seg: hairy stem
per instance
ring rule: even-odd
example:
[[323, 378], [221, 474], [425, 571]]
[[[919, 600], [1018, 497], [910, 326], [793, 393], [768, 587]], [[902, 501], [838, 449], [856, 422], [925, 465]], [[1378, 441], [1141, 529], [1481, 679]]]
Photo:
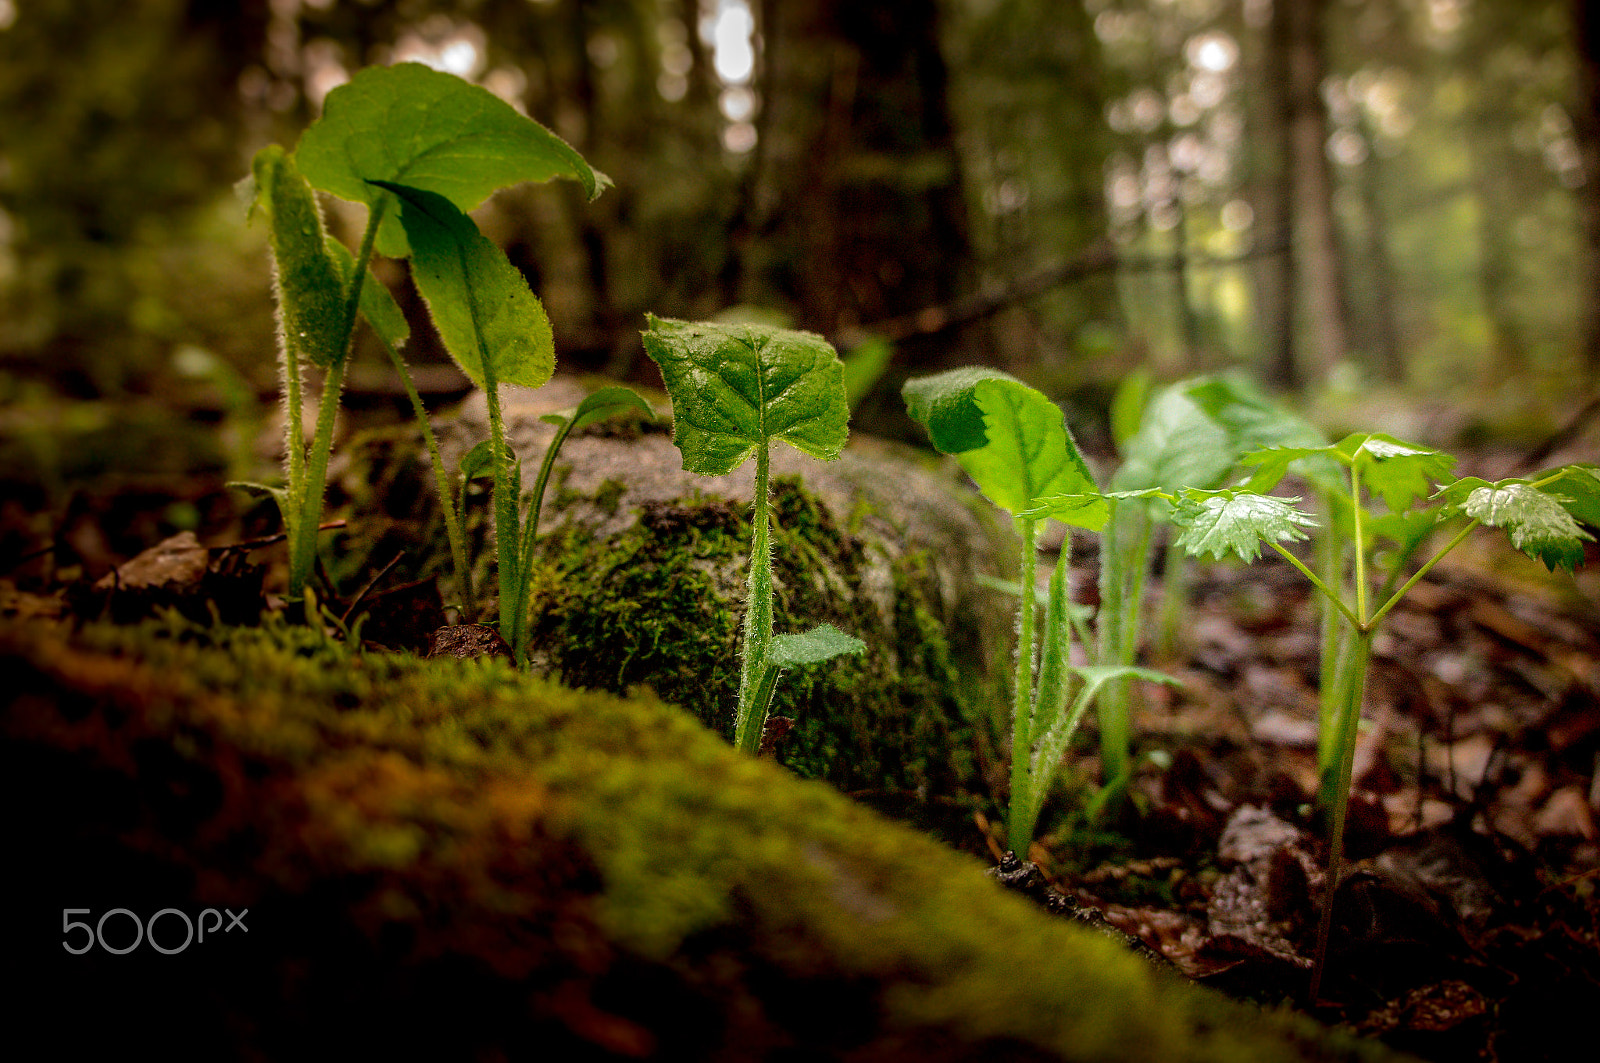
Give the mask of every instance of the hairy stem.
[[1026, 809], [1032, 801], [1032, 788], [1036, 782], [1030, 770], [1033, 702], [1034, 695], [1033, 668], [1036, 651], [1034, 629], [1037, 525], [1035, 520], [1023, 517], [1019, 522], [1021, 548], [1019, 568], [1020, 601], [1012, 719], [1011, 811], [1008, 817], [1009, 843], [1014, 852], [1025, 854], [1031, 838], [1031, 824], [1026, 828], [1019, 810]]
[[765, 705], [757, 704], [762, 679], [766, 676], [766, 658], [773, 631], [773, 595], [768, 500], [769, 453], [764, 442], [756, 450], [756, 468], [752, 516], [752, 541], [747, 603], [744, 624], [739, 698], [735, 721], [734, 741], [737, 748], [752, 755], [758, 752], [765, 721]]
[[[466, 286], [468, 308], [482, 373], [489, 422], [493, 477], [493, 497], [498, 580], [499, 630], [502, 638], [514, 645], [519, 637], [520, 619], [515, 608], [519, 568], [518, 501], [517, 492], [511, 482], [511, 461], [508, 457], [504, 425], [493, 361], [485, 345], [482, 313], [472, 286]], [[458, 247], [462, 276], [471, 276], [463, 248]]]
[[[317, 424], [307, 461], [302, 470], [301, 497], [293, 499], [294, 487], [291, 483], [291, 497], [299, 515], [290, 543], [289, 597], [292, 601], [303, 596], [306, 583], [314, 566], [317, 546], [317, 533], [323, 510], [326, 476], [344, 372], [352, 344], [362, 285], [386, 202], [386, 197], [372, 208], [352, 272], [341, 321], [340, 355], [328, 369], [322, 387]], [[290, 430], [294, 440], [300, 440], [297, 400], [296, 419]]]
[[[1102, 540], [1100, 639], [1099, 665], [1134, 665], [1137, 654], [1150, 540], [1153, 526], [1147, 510], [1142, 505], [1115, 504]], [[1130, 748], [1132, 685], [1129, 679], [1107, 681], [1095, 701], [1101, 729], [1101, 757], [1102, 783], [1109, 790], [1122, 786], [1130, 769]]]
[[470, 617], [473, 607], [472, 573], [467, 560], [463, 516], [454, 503], [450, 481], [425, 407], [407, 366], [399, 351], [380, 332], [379, 340], [401, 380], [413, 410], [432, 464], [436, 489], [444, 519], [461, 608]]

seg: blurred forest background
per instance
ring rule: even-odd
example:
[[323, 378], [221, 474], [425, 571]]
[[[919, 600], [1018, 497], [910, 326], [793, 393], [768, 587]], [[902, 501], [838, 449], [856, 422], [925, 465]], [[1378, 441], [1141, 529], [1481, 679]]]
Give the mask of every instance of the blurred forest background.
[[[0, 0], [0, 392], [9, 464], [43, 460], [61, 478], [78, 464], [37, 440], [75, 424], [115, 463], [131, 420], [179, 404], [247, 419], [277, 387], [266, 237], [231, 192], [262, 144], [293, 144], [331, 89], [363, 65], [416, 59], [478, 81], [561, 134], [616, 183], [591, 205], [575, 186], [524, 186], [496, 198], [479, 219], [525, 272], [552, 316], [561, 368], [650, 379], [637, 335], [645, 312], [704, 318], [736, 305], [764, 307], [849, 349], [873, 334], [894, 344], [894, 364], [858, 416], [858, 427], [896, 434], [898, 382], [911, 372], [976, 361], [1006, 367], [1084, 411], [1101, 410], [1115, 382], [1140, 366], [1163, 378], [1230, 366], [1362, 423], [1443, 443], [1489, 433], [1536, 439], [1582, 408], [1600, 380], [1600, 94], [1594, 4], [1580, 0], [551, 0]], [[1445, 418], [1421, 429], [1375, 418], [1387, 395]], [[409, 357], [443, 369], [447, 359], [421, 328]], [[333, 226], [350, 239], [363, 221], [328, 203]], [[415, 307], [402, 266], [381, 273]], [[370, 375], [382, 391], [382, 360], [358, 351]], [[148, 449], [137, 461], [147, 471], [165, 459]]]

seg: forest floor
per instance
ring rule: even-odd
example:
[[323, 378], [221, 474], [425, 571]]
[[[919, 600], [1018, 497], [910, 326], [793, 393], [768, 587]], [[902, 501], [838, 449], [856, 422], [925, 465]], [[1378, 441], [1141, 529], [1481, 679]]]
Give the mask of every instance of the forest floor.
[[[1151, 661], [1183, 680], [1179, 689], [1146, 685], [1136, 727], [1141, 764], [1128, 813], [1114, 823], [1092, 824], [1066, 806], [1046, 809], [1043, 836], [1028, 855], [1040, 871], [1032, 892], [1135, 937], [1188, 977], [1236, 997], [1297, 1007], [1428, 1059], [1508, 1061], [1566, 1057], [1567, 1045], [1586, 1043], [1600, 1002], [1600, 614], [1593, 599], [1503, 575], [1481, 561], [1439, 566], [1399, 607], [1376, 644], [1356, 765], [1346, 863], [1320, 1000], [1305, 1002], [1327, 854], [1309, 810], [1316, 785], [1318, 622], [1307, 588], [1286, 564], [1203, 569], [1187, 591], [1191, 602], [1171, 655]], [[211, 546], [261, 532], [231, 516], [213, 479], [209, 486], [133, 485], [76, 493], [66, 511], [48, 517], [12, 498], [0, 513], [0, 614], [15, 620], [69, 610], [74, 599], [64, 578], [96, 576], [150, 543], [175, 506], [186, 507]], [[984, 859], [1000, 860], [999, 824], [965, 814], [936, 830], [943, 839]], [[1093, 738], [1080, 735], [1079, 777], [1094, 777]], [[893, 804], [895, 799], [866, 793], [868, 804]], [[1092, 585], [1092, 570], [1073, 577]]]
[[[1340, 879], [1325, 976], [1317, 1002], [1306, 1003], [1328, 855], [1308, 808], [1316, 789], [1318, 622], [1308, 586], [1286, 563], [1211, 568], [1195, 583], [1175, 654], [1157, 664], [1183, 680], [1181, 689], [1146, 684], [1135, 747], [1147, 754], [1128, 813], [1117, 824], [1094, 827], [1065, 808], [1028, 855], [1040, 871], [1027, 893], [1139, 939], [1192, 979], [1243, 999], [1294, 1006], [1427, 1059], [1504, 1061], [1566, 1058], [1566, 1045], [1585, 1043], [1600, 1001], [1600, 623], [1594, 602], [1501, 577], [1477, 565], [1442, 565], [1400, 606], [1376, 642], [1347, 829], [1347, 861]], [[1000, 861], [1002, 831], [980, 818], [962, 847]], [[1079, 739], [1081, 776], [1095, 775], [1094, 741]]]

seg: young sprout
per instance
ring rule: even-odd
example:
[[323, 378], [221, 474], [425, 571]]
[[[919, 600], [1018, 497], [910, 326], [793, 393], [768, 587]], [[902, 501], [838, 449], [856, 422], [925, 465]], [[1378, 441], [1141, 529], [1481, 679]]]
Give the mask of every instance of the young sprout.
[[[1342, 868], [1344, 834], [1357, 732], [1375, 633], [1405, 595], [1480, 525], [1503, 528], [1515, 548], [1553, 569], [1573, 570], [1584, 558], [1583, 542], [1594, 537], [1581, 525], [1600, 526], [1600, 468], [1572, 464], [1534, 476], [1490, 483], [1476, 478], [1451, 479], [1454, 457], [1380, 433], [1357, 433], [1329, 446], [1265, 448], [1244, 456], [1241, 463], [1256, 471], [1244, 486], [1219, 492], [1190, 493], [1178, 500], [1174, 521], [1185, 528], [1178, 542], [1191, 553], [1254, 560], [1263, 541], [1301, 573], [1342, 619], [1345, 637], [1339, 662], [1323, 679], [1334, 686], [1327, 752], [1321, 758], [1321, 805], [1330, 827], [1329, 886], [1321, 913], [1310, 993], [1316, 1000], [1324, 970], [1334, 894]], [[1329, 467], [1339, 470], [1344, 489], [1335, 497], [1341, 518], [1324, 525], [1322, 535], [1353, 555], [1354, 571], [1349, 588], [1328, 581], [1283, 544], [1305, 538], [1301, 529], [1315, 526], [1311, 518], [1292, 507], [1297, 500], [1268, 496], [1293, 466], [1323, 480]], [[1419, 544], [1453, 527], [1452, 536], [1407, 578], [1407, 561]], [[1387, 572], [1377, 573], [1380, 544], [1394, 545]]]
[[823, 461], [836, 459], [847, 441], [849, 413], [840, 361], [834, 349], [816, 334], [748, 323], [692, 323], [649, 316], [644, 348], [660, 369], [673, 406], [674, 438], [686, 470], [704, 475], [722, 475], [755, 458], [751, 553], [741, 653], [740, 687], [734, 727], [734, 745], [751, 754], [758, 752], [778, 674], [784, 668], [820, 663], [845, 653], [864, 653], [864, 643], [825, 624], [799, 634], [773, 635], [773, 586], [768, 485], [771, 442], [781, 441]]
[[[301, 601], [316, 558], [316, 538], [339, 395], [358, 313], [371, 322], [403, 379], [425, 429], [459, 579], [466, 580], [464, 537], [449, 498], [448, 482], [417, 397], [395, 349], [406, 337], [404, 318], [367, 268], [374, 253], [415, 258], [414, 271], [449, 351], [490, 398], [492, 422], [498, 422], [498, 383], [537, 385], [548, 379], [554, 366], [548, 321], [520, 275], [464, 214], [504, 186], [565, 176], [580, 182], [592, 198], [610, 183], [560, 138], [482, 88], [416, 63], [366, 69], [328, 95], [322, 117], [303, 134], [293, 156], [274, 144], [257, 153], [245, 194], [269, 222], [281, 326], [280, 359], [286, 432], [286, 487], [268, 489], [280, 506], [289, 540], [289, 598]], [[313, 189], [367, 204], [369, 217], [355, 256], [326, 236]], [[516, 502], [504, 467], [496, 475], [497, 530], [511, 545], [501, 545], [502, 598], [516, 573]], [[309, 450], [302, 435], [302, 375], [307, 363], [324, 371], [315, 432]]]
[[[909, 414], [927, 430], [936, 450], [955, 456], [986, 498], [1012, 515], [1020, 541], [1018, 634], [1011, 718], [1011, 789], [1007, 823], [1008, 844], [1014, 852], [1025, 853], [1064, 752], [1088, 705], [1106, 684], [1130, 675], [1158, 682], [1172, 682], [1162, 674], [1124, 664], [1070, 665], [1073, 613], [1065, 581], [1070, 559], [1066, 544], [1051, 576], [1042, 639], [1036, 632], [1037, 545], [1041, 521], [1050, 518], [1095, 532], [1105, 525], [1112, 501], [1100, 493], [1066, 425], [1062, 410], [1037, 390], [997, 370], [967, 367], [908, 382], [903, 389]], [[1047, 512], [1039, 507], [1045, 497], [1059, 500]], [[1075, 697], [1069, 677], [1080, 681]]]

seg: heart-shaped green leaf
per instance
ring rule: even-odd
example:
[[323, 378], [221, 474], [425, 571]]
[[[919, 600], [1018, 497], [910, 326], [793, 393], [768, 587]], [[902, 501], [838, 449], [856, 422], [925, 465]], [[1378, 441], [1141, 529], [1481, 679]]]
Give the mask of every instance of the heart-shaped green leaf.
[[[967, 367], [908, 382], [903, 390], [910, 415], [924, 425], [937, 450], [955, 456], [987, 498], [1015, 515], [1029, 511], [1041, 497], [1095, 494], [1099, 491], [1067, 428], [1062, 411], [1041, 392], [998, 370]], [[1066, 508], [1049, 515], [1080, 527], [1098, 529], [1106, 520], [1107, 506], [1090, 502], [1087, 506]]]
[[[302, 135], [295, 154], [302, 173], [315, 187], [350, 200], [374, 204], [380, 194], [371, 182], [393, 182], [443, 195], [464, 212], [475, 208], [496, 190], [523, 182], [565, 177], [580, 181], [591, 200], [611, 182], [593, 170], [572, 146], [486, 89], [414, 62], [366, 68], [327, 95], [322, 116]], [[405, 235], [391, 217], [384, 219], [378, 238], [378, 250], [395, 258], [408, 254]]]
[[753, 324], [692, 323], [649, 316], [644, 348], [660, 369], [673, 405], [674, 437], [687, 471], [718, 476], [740, 466], [758, 448], [778, 439], [822, 460], [836, 459], [847, 441], [849, 415], [839, 358], [827, 341], [812, 333]]
[[554, 369], [553, 336], [548, 318], [526, 281], [498, 247], [481, 234], [473, 221], [444, 197], [433, 192], [387, 182], [379, 182], [400, 200], [402, 221], [413, 248], [412, 275], [449, 353], [476, 386], [485, 387], [483, 357], [487, 353], [495, 382], [537, 387], [549, 381]]

